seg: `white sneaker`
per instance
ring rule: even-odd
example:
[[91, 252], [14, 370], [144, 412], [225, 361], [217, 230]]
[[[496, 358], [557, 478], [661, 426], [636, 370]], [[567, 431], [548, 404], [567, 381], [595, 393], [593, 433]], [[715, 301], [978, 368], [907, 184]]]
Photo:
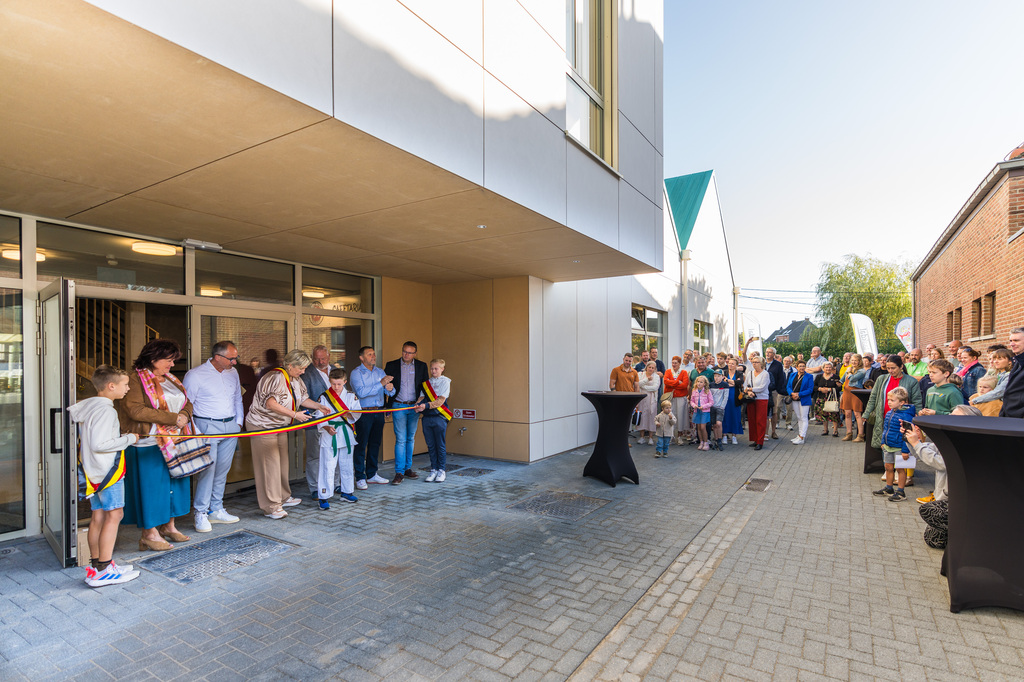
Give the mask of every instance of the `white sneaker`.
[[362, 490], [367, 490], [368, 487], [365, 479], [361, 479], [357, 481], [356, 480], [355, 486], [357, 489]]
[[791, 440], [791, 442], [795, 444], [802, 444], [805, 442], [803, 438], [800, 438], [799, 436]]
[[282, 507], [291, 507], [296, 506], [300, 504], [302, 500], [298, 498], [290, 497], [282, 503]]
[[239, 517], [233, 515], [222, 509], [214, 511], [209, 512], [207, 516], [210, 523], [216, 523], [231, 524], [239, 522]]
[[383, 478], [379, 474], [375, 474], [372, 478], [367, 479], [367, 483], [378, 484], [387, 484], [389, 483], [388, 479]]
[[270, 518], [276, 520], [282, 519], [289, 515], [284, 510], [280, 510], [273, 513], [264, 515], [265, 517]]
[[435, 481], [438, 474], [438, 471], [432, 469], [429, 474], [425, 479], [425, 482], [433, 482]]
[[91, 587], [100, 587], [110, 585], [125, 583], [135, 579], [140, 575], [138, 571], [124, 571], [119, 567], [112, 563], [103, 570], [85, 579], [86, 584]]
[[731, 442], [733, 445], [737, 445], [738, 443], [737, 439], [735, 435], [734, 434], [731, 438]]
[[196, 532], [203, 533], [210, 532], [212, 529], [210, 522], [208, 519], [208, 514], [205, 512], [196, 511], [194, 514], [194, 527]]
[[786, 426], [787, 430], [793, 431], [793, 428], [791, 424], [787, 424]]
[[446, 472], [443, 470], [438, 470], [437, 475], [435, 479], [435, 482], [444, 482], [446, 478]]

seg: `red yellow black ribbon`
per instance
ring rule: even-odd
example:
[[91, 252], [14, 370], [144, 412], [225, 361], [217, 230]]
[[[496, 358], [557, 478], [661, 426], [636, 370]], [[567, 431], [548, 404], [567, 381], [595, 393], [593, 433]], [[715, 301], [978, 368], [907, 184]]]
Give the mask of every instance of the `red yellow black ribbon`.
[[[429, 381], [424, 381], [423, 386], [426, 394], [431, 402], [437, 401], [439, 398]], [[453, 418], [453, 414], [450, 408], [445, 404], [443, 404], [434, 409], [449, 422]]]
[[[174, 438], [192, 438], [215, 439], [240, 438], [285, 433], [306, 428], [324, 423], [341, 416], [344, 412], [340, 411], [328, 415], [283, 427], [236, 433], [220, 434], [169, 434], [165, 437]], [[343, 411], [350, 413], [387, 413], [415, 409], [416, 405], [407, 407], [386, 409], [371, 409], [349, 410]]]
[[94, 484], [85, 473], [83, 466], [82, 470], [85, 478], [85, 495], [88, 497], [111, 486], [121, 480], [125, 474], [125, 463], [124, 452], [123, 450], [116, 453], [114, 465], [99, 484]]

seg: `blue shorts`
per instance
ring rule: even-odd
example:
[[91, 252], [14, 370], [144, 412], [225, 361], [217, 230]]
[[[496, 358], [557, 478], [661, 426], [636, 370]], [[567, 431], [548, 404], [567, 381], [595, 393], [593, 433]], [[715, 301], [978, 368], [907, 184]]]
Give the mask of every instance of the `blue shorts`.
[[94, 493], [89, 499], [92, 510], [96, 510], [109, 511], [123, 508], [125, 505], [124, 480], [123, 479], [101, 491]]
[[706, 424], [710, 423], [710, 412], [704, 412], [700, 410], [695, 410], [692, 422], [694, 424]]

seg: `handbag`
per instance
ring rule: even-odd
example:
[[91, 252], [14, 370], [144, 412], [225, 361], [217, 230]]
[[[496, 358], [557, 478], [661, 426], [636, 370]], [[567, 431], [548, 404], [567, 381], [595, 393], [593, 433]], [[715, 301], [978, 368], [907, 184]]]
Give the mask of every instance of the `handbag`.
[[834, 413], [839, 411], [839, 401], [835, 390], [833, 387], [828, 395], [828, 399], [825, 400], [822, 409], [823, 412]]
[[[213, 465], [213, 461], [209, 439], [196, 436], [187, 438], [175, 439], [173, 451], [173, 457], [165, 459], [171, 478], [184, 478], [189, 477], [206, 469]], [[193, 422], [192, 427], [193, 432], [198, 433]]]

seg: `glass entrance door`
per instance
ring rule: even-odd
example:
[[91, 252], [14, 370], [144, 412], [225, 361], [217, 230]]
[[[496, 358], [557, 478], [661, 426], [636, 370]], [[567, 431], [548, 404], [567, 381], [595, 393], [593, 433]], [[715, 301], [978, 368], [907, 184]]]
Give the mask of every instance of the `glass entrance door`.
[[72, 380], [75, 363], [74, 334], [75, 310], [75, 285], [73, 281], [59, 278], [40, 292], [41, 378], [41, 411], [42, 437], [43, 533], [64, 568], [75, 565], [77, 556], [77, 458], [71, 424], [66, 412], [75, 401], [75, 387]]

